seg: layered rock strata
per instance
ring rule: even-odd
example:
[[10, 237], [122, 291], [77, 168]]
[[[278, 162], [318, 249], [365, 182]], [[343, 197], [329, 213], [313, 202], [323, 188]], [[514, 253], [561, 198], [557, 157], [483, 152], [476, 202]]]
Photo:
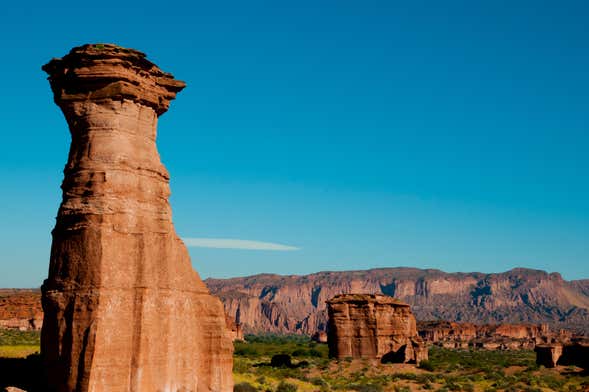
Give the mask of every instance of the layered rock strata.
[[11, 329], [17, 329], [22, 331], [35, 330], [40, 330], [42, 326], [43, 314], [38, 290], [22, 289], [0, 289], [0, 328]]
[[109, 44], [75, 47], [65, 57], [51, 61], [42, 68], [48, 73], [55, 102], [64, 113], [72, 138], [68, 161], [64, 170], [63, 197], [53, 234], [49, 274], [41, 289], [44, 319], [41, 350], [48, 376], [48, 390], [63, 392], [87, 392], [232, 391], [232, 347], [221, 302], [212, 296], [192, 267], [187, 250], [174, 230], [169, 202], [169, 175], [160, 160], [156, 145], [157, 118], [168, 109], [170, 102], [185, 85], [147, 60], [143, 53]]
[[417, 327], [420, 335], [426, 342], [448, 348], [466, 348], [473, 347], [492, 350], [501, 349], [533, 349], [537, 344], [541, 344], [570, 341], [573, 337], [572, 332], [561, 329], [555, 332], [546, 324], [487, 324], [481, 325], [470, 323], [463, 323], [443, 321], [431, 321], [427, 322], [418, 322]]
[[373, 294], [341, 294], [327, 301], [329, 318], [328, 337], [329, 353], [332, 358], [343, 359], [349, 357], [354, 358], [377, 359], [383, 362], [417, 363], [428, 358], [428, 352], [427, 347], [417, 333], [416, 322], [409, 305], [391, 297]]
[[299, 333], [311, 335], [317, 331], [325, 331], [327, 324], [326, 301], [338, 294], [349, 293], [362, 293], [383, 294], [397, 298], [409, 304], [416, 318], [420, 320], [446, 320], [468, 322], [479, 324], [530, 324], [547, 323], [554, 329], [566, 328], [575, 332], [589, 334], [589, 281], [565, 281], [559, 274], [520, 268], [498, 274], [470, 273], [448, 273], [437, 270], [398, 267], [358, 271], [342, 271], [322, 272], [306, 275], [282, 275], [264, 274], [228, 279], [209, 279], [205, 281], [211, 292], [221, 298], [229, 315], [238, 319], [246, 333]]

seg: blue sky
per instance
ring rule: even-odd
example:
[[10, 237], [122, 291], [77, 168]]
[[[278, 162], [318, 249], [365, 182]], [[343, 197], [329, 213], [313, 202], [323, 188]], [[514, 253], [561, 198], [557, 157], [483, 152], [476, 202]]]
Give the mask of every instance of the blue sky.
[[190, 247], [193, 263], [202, 276], [225, 277], [267, 272], [282, 274], [392, 266], [428, 267], [446, 270], [495, 272], [521, 266], [560, 272], [568, 279], [589, 278], [589, 153], [588, 113], [589, 95], [588, 6], [586, 2], [510, 1], [438, 1], [156, 2], [25, 2], [4, 3], [0, 18], [2, 92], [0, 99], [3, 134], [0, 144], [1, 208], [0, 235], [0, 287], [31, 287], [40, 285], [47, 272], [52, 227], [61, 196], [59, 187], [70, 141], [67, 126], [53, 100], [41, 66], [51, 58], [63, 56], [71, 47], [86, 43], [111, 42], [145, 51], [150, 59], [189, 85], [160, 120], [158, 142], [161, 155], [172, 176], [172, 203], [176, 228], [181, 237], [238, 239], [283, 244], [299, 250], [253, 250]]

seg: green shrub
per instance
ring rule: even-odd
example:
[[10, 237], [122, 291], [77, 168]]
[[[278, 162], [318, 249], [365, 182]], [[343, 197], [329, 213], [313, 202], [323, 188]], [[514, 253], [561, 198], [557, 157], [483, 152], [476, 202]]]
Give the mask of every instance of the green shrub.
[[277, 387], [276, 392], [296, 392], [298, 388], [297, 387], [296, 385], [283, 381], [281, 381]]
[[432, 372], [435, 371], [435, 368], [432, 362], [428, 360], [424, 360], [419, 363], [418, 367], [421, 369]]
[[243, 383], [236, 384], [234, 387], [234, 392], [256, 392], [259, 390], [247, 382], [241, 382]]
[[475, 390], [475, 388], [474, 384], [468, 383], [464, 383], [466, 384], [462, 384], [462, 391], [467, 392], [474, 392]]
[[311, 384], [318, 386], [325, 387], [329, 385], [323, 378], [319, 377], [315, 377], [308, 380], [312, 383]]
[[375, 384], [361, 384], [363, 385], [359, 385], [351, 386], [351, 390], [352, 389], [359, 392], [383, 392], [383, 390], [382, 386]]
[[4, 329], [0, 328], [0, 345], [12, 346], [21, 345], [40, 345], [40, 331], [22, 331], [10, 329]]
[[247, 345], [248, 344], [239, 343], [239, 345], [236, 345], [234, 351], [234, 355], [241, 356], [256, 357], [260, 355], [260, 354], [256, 347]]

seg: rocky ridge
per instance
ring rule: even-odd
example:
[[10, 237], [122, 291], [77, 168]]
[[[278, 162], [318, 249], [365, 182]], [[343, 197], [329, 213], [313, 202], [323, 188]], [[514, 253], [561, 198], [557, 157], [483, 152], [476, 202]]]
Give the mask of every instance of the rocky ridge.
[[327, 323], [326, 301], [336, 295], [346, 293], [368, 293], [389, 295], [408, 303], [418, 320], [444, 320], [482, 324], [530, 323], [534, 324], [545, 323], [555, 330], [565, 328], [580, 332], [589, 332], [589, 281], [566, 281], [559, 274], [520, 268], [501, 273], [448, 273], [438, 270], [399, 267], [357, 271], [323, 272], [300, 276], [294, 275], [286, 276], [267, 274], [227, 279], [210, 279], [204, 280], [212, 293], [220, 297], [224, 304], [226, 312], [242, 325], [244, 332], [302, 333], [311, 335], [318, 331], [326, 331]]
[[533, 349], [536, 345], [559, 342], [569, 342], [574, 336], [571, 331], [561, 329], [557, 331], [552, 330], [547, 324], [486, 324], [462, 323], [443, 321], [433, 321], [423, 322], [416, 323], [420, 336], [428, 343], [452, 349], [464, 349], [472, 347], [494, 350], [499, 349]]
[[[484, 335], [485, 324], [512, 324], [529, 325], [548, 324], [553, 334], [564, 328], [579, 332], [589, 333], [589, 312], [586, 303], [589, 298], [589, 280], [565, 281], [558, 275], [536, 270], [519, 269], [497, 274], [456, 274], [433, 270], [423, 270], [408, 268], [391, 268], [361, 271], [324, 272], [300, 276], [284, 276], [267, 274], [227, 279], [208, 279], [204, 281], [212, 292], [221, 298], [231, 319], [240, 323], [243, 332], [302, 333], [312, 335], [327, 328], [327, 315], [325, 301], [338, 294], [349, 292], [369, 292], [393, 295], [410, 304], [417, 320], [445, 320], [462, 325], [474, 335]], [[26, 324], [33, 307], [38, 307], [38, 291], [32, 290], [28, 301], [21, 306], [32, 309], [19, 311], [27, 316], [21, 322]], [[0, 319], [4, 320], [1, 305], [0, 301]]]

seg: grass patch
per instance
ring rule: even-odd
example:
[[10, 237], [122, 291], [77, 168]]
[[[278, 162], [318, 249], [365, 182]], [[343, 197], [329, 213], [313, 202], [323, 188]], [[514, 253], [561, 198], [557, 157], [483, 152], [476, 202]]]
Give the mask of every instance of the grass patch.
[[2, 345], [0, 348], [0, 358], [25, 358], [32, 354], [39, 353], [40, 349], [38, 345], [14, 345], [10, 346]]
[[39, 346], [40, 344], [40, 331], [22, 331], [10, 329], [0, 329], [0, 346], [16, 346], [20, 345]]
[[[535, 353], [529, 350], [511, 351], [453, 350], [436, 347], [431, 347], [429, 360], [421, 363], [419, 367], [398, 364], [382, 365], [376, 361], [350, 359], [338, 361], [328, 359], [327, 345], [314, 343], [308, 337], [271, 335], [256, 336], [248, 335], [245, 342], [235, 342], [234, 373], [236, 382], [246, 382], [261, 391], [276, 392], [281, 381], [296, 386], [298, 391], [314, 391], [318, 392], [337, 391], [358, 391], [369, 392], [392, 391], [400, 392], [421, 390], [444, 391], [525, 391], [532, 392], [553, 390], [582, 391], [589, 383], [589, 376], [569, 371], [561, 374], [558, 370], [539, 368], [535, 363]], [[287, 354], [292, 356], [293, 362], [305, 360], [310, 364], [306, 368], [274, 368], [267, 365], [271, 357], [277, 354]]]

